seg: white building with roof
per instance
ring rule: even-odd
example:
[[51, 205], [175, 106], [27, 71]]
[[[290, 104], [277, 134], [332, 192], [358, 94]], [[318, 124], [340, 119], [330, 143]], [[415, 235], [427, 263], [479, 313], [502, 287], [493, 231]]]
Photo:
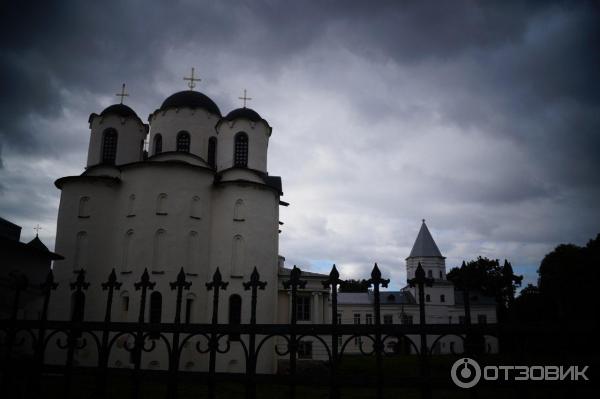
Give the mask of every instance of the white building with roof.
[[[424, 220], [411, 251], [406, 260], [406, 269], [407, 279], [412, 279], [419, 264], [423, 267], [427, 277], [433, 278], [433, 285], [425, 288], [425, 302], [426, 324], [455, 324], [464, 322], [465, 311], [462, 291], [458, 291], [446, 277], [445, 259], [434, 240]], [[381, 291], [381, 322], [385, 324], [419, 324], [419, 309], [417, 288], [407, 285], [399, 291]], [[370, 292], [340, 293], [338, 297], [338, 319], [344, 324], [372, 324], [374, 315], [374, 294]], [[473, 323], [496, 323], [496, 304], [493, 298], [474, 293], [470, 297], [471, 319]], [[458, 337], [448, 336], [438, 340], [434, 345], [432, 353], [442, 353], [462, 352], [464, 342]], [[496, 352], [498, 348], [497, 340], [491, 337], [486, 337], [486, 351]], [[349, 354], [359, 352], [360, 339], [355, 339], [347, 346]], [[402, 352], [415, 352], [408, 343], [404, 343], [403, 347], [396, 349]], [[427, 340], [431, 346], [437, 337], [430, 335]], [[418, 337], [411, 337], [414, 344], [419, 347]]]

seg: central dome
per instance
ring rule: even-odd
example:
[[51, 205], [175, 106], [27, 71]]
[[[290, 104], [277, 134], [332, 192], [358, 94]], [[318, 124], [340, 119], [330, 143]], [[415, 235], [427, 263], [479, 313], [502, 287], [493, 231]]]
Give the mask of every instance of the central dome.
[[191, 108], [201, 108], [213, 114], [220, 116], [222, 115], [217, 105], [207, 96], [199, 92], [191, 90], [187, 90], [185, 91], [181, 91], [174, 94], [165, 99], [160, 108], [160, 110], [165, 110], [169, 108], [182, 108], [186, 107]]

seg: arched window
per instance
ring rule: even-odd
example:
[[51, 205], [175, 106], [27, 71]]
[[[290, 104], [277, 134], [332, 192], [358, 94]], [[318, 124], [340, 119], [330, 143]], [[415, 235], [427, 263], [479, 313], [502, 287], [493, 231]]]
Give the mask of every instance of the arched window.
[[445, 296], [446, 295], [442, 294], [440, 296], [440, 302], [444, 303], [445, 301]]
[[129, 310], [129, 303], [130, 305], [129, 296], [129, 292], [127, 291], [123, 291], [120, 296], [121, 298], [121, 310], [124, 317], [123, 316], [124, 321], [126, 319], [126, 315]]
[[427, 302], [431, 302], [431, 298], [429, 294], [428, 293], [425, 297], [425, 301]]
[[[242, 301], [240, 295], [234, 294], [229, 297], [229, 324], [234, 325], [241, 325], [241, 309]], [[228, 338], [232, 341], [240, 341], [240, 334], [230, 334]]]
[[195, 294], [191, 293], [190, 293], [186, 295], [185, 310], [185, 323], [188, 324], [192, 322], [193, 322], [194, 307], [194, 303], [196, 298]]
[[76, 322], [80, 322], [84, 320], [85, 298], [85, 294], [81, 291], [74, 291], [71, 297], [71, 320]]
[[135, 216], [135, 204], [136, 198], [135, 194], [131, 194], [129, 197], [128, 201], [128, 205], [127, 216], [130, 217]]
[[[150, 300], [149, 323], [161, 323], [162, 307], [162, 295], [158, 291], [154, 291], [150, 296]], [[151, 333], [149, 338], [155, 339], [159, 337], [159, 333]]]
[[234, 221], [243, 221], [245, 220], [244, 215], [244, 202], [242, 199], [238, 199], [235, 203], [234, 208], [234, 218], [233, 216]]
[[217, 138], [213, 136], [209, 138], [208, 145], [208, 154], [207, 161], [210, 167], [215, 168], [216, 166], [216, 158], [217, 142]]
[[188, 236], [187, 261], [187, 267], [186, 269], [188, 273], [196, 274], [198, 272], [200, 260], [199, 261], [200, 249], [200, 245], [199, 234], [195, 231], [190, 231]]
[[86, 196], [80, 197], [78, 217], [81, 218], [89, 218], [90, 214], [90, 197]]
[[166, 268], [167, 251], [166, 240], [166, 230], [160, 229], [155, 233], [154, 242], [153, 270], [154, 271], [164, 271]]
[[103, 132], [102, 151], [102, 163], [113, 165], [115, 164], [116, 157], [117, 151], [117, 147], [118, 135], [116, 129], [108, 129]]
[[428, 278], [433, 278], [432, 270], [428, 270], [427, 273]]
[[176, 150], [182, 152], [189, 152], [190, 150], [190, 135], [187, 131], [182, 131], [178, 133], [176, 141]]
[[168, 196], [164, 193], [160, 193], [157, 198], [156, 213], [158, 215], [166, 215], [167, 213], [167, 202]]
[[162, 151], [162, 135], [160, 134], [156, 134], [154, 138], [154, 155], [160, 154]]
[[242, 235], [237, 235], [233, 238], [232, 249], [232, 253], [231, 276], [243, 276], [242, 270], [244, 261], [244, 241]]
[[130, 229], [126, 233], [124, 238], [123, 251], [123, 257], [122, 261], [121, 270], [123, 272], [132, 271], [131, 262], [134, 258], [132, 255], [132, 246], [134, 231]]
[[75, 270], [86, 269], [88, 258], [88, 253], [87, 255], [88, 247], [88, 237], [86, 232], [82, 231], [77, 234], [76, 239], [75, 254], [73, 268]]
[[196, 196], [194, 196], [191, 201], [190, 210], [190, 217], [194, 219], [201, 219], [201, 201], [200, 197]]
[[240, 132], [235, 136], [234, 153], [234, 166], [239, 167], [247, 167], [248, 163], [248, 137], [246, 133]]

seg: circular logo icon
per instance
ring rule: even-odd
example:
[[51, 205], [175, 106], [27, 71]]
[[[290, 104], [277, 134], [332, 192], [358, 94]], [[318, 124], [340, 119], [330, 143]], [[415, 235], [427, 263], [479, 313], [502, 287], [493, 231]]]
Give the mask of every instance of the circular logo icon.
[[463, 388], [470, 388], [476, 385], [479, 381], [481, 377], [481, 369], [479, 365], [475, 360], [468, 358], [461, 358], [454, 363], [451, 369], [451, 376], [452, 380], [458, 387]]

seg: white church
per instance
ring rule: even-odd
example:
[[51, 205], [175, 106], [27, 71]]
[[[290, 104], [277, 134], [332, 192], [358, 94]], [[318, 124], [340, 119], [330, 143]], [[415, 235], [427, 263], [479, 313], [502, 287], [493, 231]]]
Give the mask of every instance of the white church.
[[[55, 251], [66, 259], [54, 262], [54, 272], [60, 288], [54, 297], [49, 319], [69, 319], [85, 299], [85, 321], [104, 320], [106, 296], [100, 285], [114, 268], [123, 285], [116, 294], [112, 310], [112, 320], [134, 322], [139, 316], [139, 292], [133, 288], [146, 267], [156, 285], [149, 293], [145, 315], [148, 322], [174, 322], [175, 294], [169, 285], [182, 267], [193, 286], [183, 294], [182, 323], [209, 323], [211, 318], [212, 294], [204, 287], [218, 267], [228, 286], [221, 294], [219, 305], [219, 323], [249, 323], [250, 294], [242, 288], [255, 266], [267, 285], [259, 294], [258, 323], [288, 323], [290, 318], [289, 292], [282, 287], [290, 272], [279, 253], [279, 207], [284, 205], [281, 177], [268, 175], [267, 150], [273, 128], [258, 113], [244, 106], [223, 115], [217, 104], [207, 96], [193, 89], [193, 74], [190, 89], [172, 94], [143, 122], [133, 109], [121, 103], [109, 106], [98, 114], [92, 113], [89, 118], [90, 137], [87, 164], [81, 175], [59, 178], [55, 184], [61, 193], [57, 224]], [[462, 307], [451, 283], [446, 280], [445, 261], [424, 223], [407, 262], [407, 274], [410, 279], [419, 261], [436, 283], [427, 290], [427, 322], [458, 324]], [[309, 282], [298, 300], [298, 323], [327, 323], [331, 320], [329, 294], [320, 282], [328, 276], [303, 271], [302, 278]], [[382, 315], [384, 323], [419, 322], [414, 290], [406, 287], [403, 291], [382, 293]], [[341, 294], [338, 318], [345, 323], [372, 323], [372, 293], [347, 294]], [[242, 347], [232, 341], [231, 351], [216, 358], [218, 371], [244, 371]], [[206, 370], [208, 361], [195, 350], [195, 342], [189, 342], [181, 358], [181, 370]], [[132, 367], [130, 354], [123, 349], [128, 337], [118, 340], [109, 360], [109, 367]], [[157, 349], [144, 355], [142, 368], [167, 368], [166, 351], [157, 344]], [[83, 298], [72, 296], [69, 286], [79, 269], [84, 269], [90, 285]], [[495, 322], [494, 303], [472, 304], [473, 320]], [[258, 360], [257, 372], [276, 372], [278, 357], [274, 350], [263, 351]], [[318, 344], [307, 339], [300, 348], [299, 358], [320, 359]], [[77, 351], [76, 360], [81, 364], [95, 362], [95, 350], [89, 346]], [[357, 351], [357, 341], [349, 351]]]

